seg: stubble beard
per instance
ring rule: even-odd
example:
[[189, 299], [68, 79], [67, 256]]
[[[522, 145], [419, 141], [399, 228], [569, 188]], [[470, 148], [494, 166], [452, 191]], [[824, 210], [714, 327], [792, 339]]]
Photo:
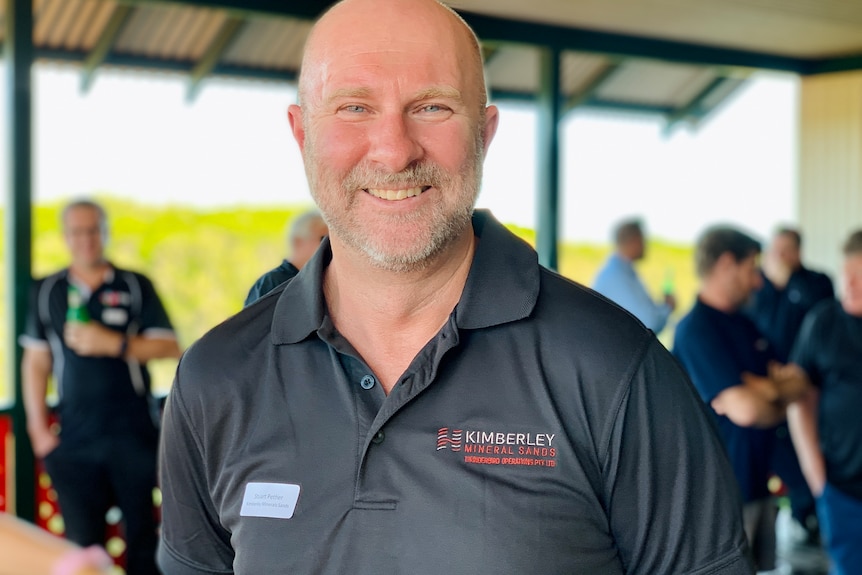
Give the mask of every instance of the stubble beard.
[[[333, 236], [337, 237], [349, 247], [366, 255], [371, 264], [382, 270], [401, 273], [418, 271], [426, 268], [471, 226], [473, 210], [479, 191], [482, 177], [483, 145], [481, 134], [477, 133], [473, 150], [456, 175], [431, 162], [418, 162], [397, 173], [385, 172], [367, 163], [358, 164], [343, 175], [330, 171], [319, 161], [314, 139], [308, 134], [306, 139], [304, 161], [311, 193]], [[406, 188], [429, 185], [437, 189], [438, 200], [422, 209], [396, 215], [386, 215], [386, 221], [367, 222], [352, 208], [364, 188]], [[389, 230], [400, 230], [405, 237], [394, 243], [386, 240]], [[449, 194], [456, 194], [453, 202], [445, 202]]]

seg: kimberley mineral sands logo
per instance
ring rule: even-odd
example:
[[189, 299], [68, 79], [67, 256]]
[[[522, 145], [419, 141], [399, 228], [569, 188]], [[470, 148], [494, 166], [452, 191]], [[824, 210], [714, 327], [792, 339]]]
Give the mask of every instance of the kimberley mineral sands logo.
[[463, 453], [464, 463], [483, 465], [507, 465], [549, 467], [556, 467], [557, 448], [555, 443], [556, 433], [530, 433], [459, 429], [445, 427], [438, 429], [436, 451], [446, 450]]

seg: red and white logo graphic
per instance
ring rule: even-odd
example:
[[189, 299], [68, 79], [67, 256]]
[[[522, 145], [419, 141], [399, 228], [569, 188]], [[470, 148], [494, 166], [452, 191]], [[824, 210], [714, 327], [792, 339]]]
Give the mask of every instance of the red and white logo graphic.
[[448, 449], [452, 451], [460, 451], [462, 447], [463, 431], [460, 429], [451, 429], [445, 427], [438, 430], [437, 439], [437, 450]]
[[446, 450], [463, 453], [463, 461], [467, 464], [557, 468], [558, 447], [556, 443], [557, 433], [537, 432], [532, 430], [506, 431], [442, 427], [438, 429], [436, 451]]

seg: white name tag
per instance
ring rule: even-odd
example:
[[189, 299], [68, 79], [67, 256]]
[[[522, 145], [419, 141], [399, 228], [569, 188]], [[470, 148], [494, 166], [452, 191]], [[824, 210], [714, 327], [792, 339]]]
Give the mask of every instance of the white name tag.
[[126, 324], [128, 320], [128, 312], [122, 308], [104, 308], [102, 312], [102, 324], [120, 326]]
[[300, 492], [300, 486], [295, 484], [267, 483], [248, 483], [245, 490], [240, 515], [250, 517], [263, 517], [285, 519], [291, 519], [294, 513]]

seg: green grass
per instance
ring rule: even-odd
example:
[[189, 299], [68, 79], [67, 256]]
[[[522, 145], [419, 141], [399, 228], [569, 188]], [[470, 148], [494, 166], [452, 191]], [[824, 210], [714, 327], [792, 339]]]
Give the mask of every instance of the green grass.
[[[111, 230], [107, 253], [114, 265], [143, 272], [152, 279], [173, 322], [182, 346], [187, 347], [212, 327], [241, 309], [249, 287], [259, 275], [277, 265], [284, 255], [287, 222], [308, 205], [202, 210], [180, 205], [154, 206], [106, 196], [98, 197], [110, 214]], [[638, 267], [649, 290], [658, 297], [667, 271], [672, 270], [679, 301], [678, 316], [690, 307], [695, 290], [691, 247], [653, 241], [648, 246], [648, 258]], [[33, 275], [38, 278], [67, 265], [67, 254], [59, 228], [59, 202], [33, 206]], [[609, 245], [563, 244], [559, 256], [560, 274], [589, 286], [599, 267], [610, 250]], [[4, 265], [0, 270], [0, 297], [4, 297], [0, 312], [0, 373], [6, 374], [7, 359], [6, 272]], [[152, 364], [155, 388], [162, 393], [169, 389], [176, 361], [159, 361]], [[11, 390], [5, 377], [0, 380], [0, 404], [10, 401]], [[531, 229], [509, 226], [516, 233], [534, 246], [535, 234]], [[669, 346], [671, 330], [666, 329], [661, 339]]]

